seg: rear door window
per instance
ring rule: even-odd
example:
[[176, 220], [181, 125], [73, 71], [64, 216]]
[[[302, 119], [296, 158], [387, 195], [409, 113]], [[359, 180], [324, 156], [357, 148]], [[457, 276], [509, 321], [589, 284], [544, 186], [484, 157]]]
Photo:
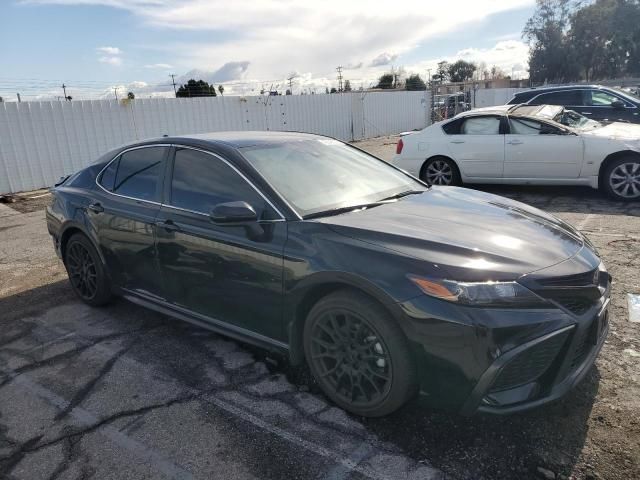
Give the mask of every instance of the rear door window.
[[583, 99], [583, 92], [580, 90], [565, 90], [563, 91], [552, 92], [543, 94], [533, 99], [529, 104], [536, 105], [543, 105], [547, 104], [549, 105], [572, 106], [581, 106], [584, 104]]
[[125, 152], [104, 171], [100, 180], [101, 185], [106, 189], [116, 194], [147, 201], [159, 201], [162, 174], [164, 162], [167, 152], [167, 147], [144, 147]]

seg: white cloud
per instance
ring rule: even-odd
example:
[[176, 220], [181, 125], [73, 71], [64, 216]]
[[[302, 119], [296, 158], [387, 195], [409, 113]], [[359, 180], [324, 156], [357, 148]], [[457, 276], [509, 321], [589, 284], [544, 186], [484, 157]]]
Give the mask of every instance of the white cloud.
[[154, 64], [148, 64], [144, 66], [144, 68], [151, 69], [169, 69], [173, 68], [173, 66], [169, 64], [163, 63], [158, 63]]
[[104, 46], [102, 47], [98, 47], [96, 50], [100, 53], [107, 55], [114, 56], [122, 54], [122, 49], [121, 51], [118, 47]]
[[373, 59], [370, 64], [372, 67], [388, 65], [397, 60], [398, 56], [397, 54], [392, 54], [385, 52], [380, 54]]
[[115, 66], [120, 66], [122, 63], [122, 59], [121, 57], [113, 56], [103, 56], [98, 58], [99, 62]]
[[[255, 78], [271, 79], [278, 78], [290, 71], [311, 72], [318, 77], [335, 78], [335, 67], [339, 65], [358, 65], [362, 63], [381, 67], [391, 62], [402, 64], [404, 55], [426, 41], [436, 39], [442, 34], [461, 29], [467, 24], [481, 21], [493, 14], [533, 4], [535, 0], [459, 0], [454, 8], [445, 2], [426, 2], [422, 0], [406, 0], [401, 6], [377, 4], [367, 0], [309, 2], [308, 0], [254, 0], [250, 2], [232, 2], [220, 0], [26, 0], [30, 3], [83, 4], [105, 5], [129, 11], [146, 24], [173, 30], [198, 30], [211, 32], [211, 42], [167, 42], [154, 48], [180, 58], [180, 65], [211, 71], [238, 60], [250, 62], [250, 74]], [[232, 35], [218, 36], [217, 32], [232, 32]]]

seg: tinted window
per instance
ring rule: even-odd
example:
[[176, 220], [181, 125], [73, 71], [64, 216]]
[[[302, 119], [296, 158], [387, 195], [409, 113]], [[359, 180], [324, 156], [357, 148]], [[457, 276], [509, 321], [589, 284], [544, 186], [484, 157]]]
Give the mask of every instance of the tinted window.
[[442, 127], [445, 133], [449, 135], [458, 134], [460, 134], [460, 127], [462, 123], [462, 119], [457, 119], [443, 125]]
[[100, 177], [99, 182], [106, 190], [112, 191], [119, 162], [119, 159], [117, 159], [109, 164], [109, 165], [103, 172]]
[[[591, 90], [589, 96], [590, 100], [589, 105], [592, 106], [605, 106], [610, 107], [614, 101], [623, 101], [618, 97], [604, 91], [595, 90]], [[628, 103], [624, 102], [625, 106]]]
[[[209, 213], [214, 206], [220, 203], [236, 201], [246, 201], [255, 209], [259, 216], [265, 211], [265, 201], [248, 182], [224, 162], [214, 156], [190, 149], [178, 149], [175, 154], [175, 158], [171, 190], [171, 205], [198, 212]], [[266, 218], [277, 218], [271, 211]]]
[[541, 105], [546, 104], [550, 105], [573, 106], [579, 106], [583, 105], [582, 96], [582, 90], [568, 90], [566, 91], [560, 91], [543, 94], [535, 98], [529, 103], [536, 105]]
[[488, 116], [486, 117], [471, 117], [464, 120], [461, 127], [460, 131], [462, 134], [473, 135], [499, 135], [500, 117]]
[[144, 200], [157, 201], [159, 197], [159, 185], [162, 172], [163, 160], [166, 153], [166, 148], [162, 147], [151, 147], [132, 150], [121, 155], [119, 159], [112, 191], [118, 194]]

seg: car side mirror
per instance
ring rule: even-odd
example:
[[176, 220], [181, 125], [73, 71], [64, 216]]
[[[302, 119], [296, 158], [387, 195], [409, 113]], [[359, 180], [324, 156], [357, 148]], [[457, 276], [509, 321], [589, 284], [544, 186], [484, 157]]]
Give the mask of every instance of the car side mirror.
[[612, 107], [615, 109], [624, 109], [625, 107], [625, 103], [620, 100], [616, 100], [611, 103], [611, 107]]
[[210, 213], [210, 218], [214, 223], [224, 225], [226, 224], [233, 225], [243, 224], [256, 222], [258, 218], [256, 212], [252, 206], [246, 202], [242, 201], [221, 203], [214, 206]]

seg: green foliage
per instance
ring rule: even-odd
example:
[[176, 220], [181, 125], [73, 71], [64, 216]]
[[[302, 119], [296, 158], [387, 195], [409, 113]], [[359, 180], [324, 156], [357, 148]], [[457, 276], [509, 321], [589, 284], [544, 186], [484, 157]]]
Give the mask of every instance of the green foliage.
[[224, 85], [219, 85], [218, 90], [221, 96], [223, 96], [224, 90], [225, 90], [223, 86]]
[[132, 92], [128, 92], [127, 97], [130, 100], [134, 100], [135, 98], [135, 94]]
[[405, 89], [411, 91], [415, 91], [426, 90], [426, 85], [425, 83], [418, 74], [414, 74], [409, 76], [406, 80], [405, 85]]
[[343, 91], [344, 90], [346, 92], [351, 92], [352, 90], [352, 88], [349, 80], [345, 80], [344, 87]]
[[377, 85], [376, 88], [385, 89], [390, 89], [394, 87], [394, 75], [391, 73], [385, 73], [380, 77]]
[[529, 69], [532, 81], [537, 83], [546, 82], [560, 83], [584, 79], [588, 81], [609, 78], [638, 75], [640, 70], [640, 2], [636, 0], [597, 0], [582, 5], [571, 0], [537, 0], [537, 9], [524, 28], [523, 35], [530, 43]]
[[331, 94], [338, 93], [337, 89], [334, 87], [332, 87], [330, 91]]
[[474, 63], [467, 62], [463, 60], [459, 60], [450, 65], [449, 64], [447, 71], [451, 82], [463, 82], [471, 79], [473, 75], [477, 68]]
[[210, 85], [206, 82], [202, 80], [195, 81], [194, 79], [190, 79], [185, 85], [181, 85], [176, 94], [177, 97], [196, 97], [217, 96], [216, 89], [214, 85]]

